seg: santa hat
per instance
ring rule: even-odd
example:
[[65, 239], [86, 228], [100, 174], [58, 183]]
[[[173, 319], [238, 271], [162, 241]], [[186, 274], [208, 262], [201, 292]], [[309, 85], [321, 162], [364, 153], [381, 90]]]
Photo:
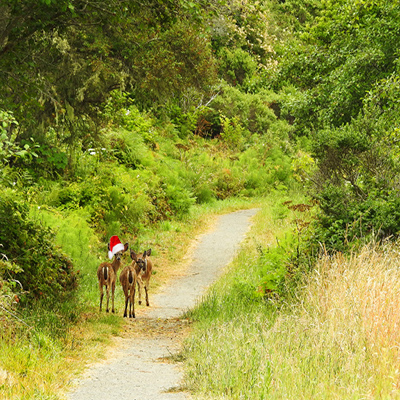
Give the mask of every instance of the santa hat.
[[124, 245], [121, 243], [118, 237], [119, 236], [112, 236], [110, 239], [109, 250], [108, 255], [110, 259], [111, 260], [116, 253], [125, 249]]

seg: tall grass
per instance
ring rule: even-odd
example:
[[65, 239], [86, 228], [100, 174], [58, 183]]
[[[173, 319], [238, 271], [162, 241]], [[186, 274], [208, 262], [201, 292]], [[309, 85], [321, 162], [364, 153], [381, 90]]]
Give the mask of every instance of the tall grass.
[[[71, 382], [72, 373], [81, 371], [87, 362], [97, 360], [105, 356], [105, 344], [110, 345], [110, 338], [119, 332], [122, 320], [114, 315], [104, 315], [93, 317], [86, 321], [82, 319], [78, 325], [64, 329], [65, 335], [60, 338], [54, 337], [54, 330], [49, 333], [48, 321], [46, 330], [41, 328], [45, 325], [34, 326], [32, 321], [25, 319], [29, 323], [16, 330], [8, 337], [2, 337], [0, 344], [0, 399], [14, 400], [49, 399], [59, 399], [64, 398], [62, 394]], [[39, 315], [39, 309], [35, 315]]]
[[[305, 279], [303, 288], [296, 298], [279, 307], [256, 297], [257, 264], [254, 260], [250, 241], [243, 248], [241, 253], [224, 279], [213, 287], [205, 301], [191, 316], [197, 321], [194, 332], [185, 345], [187, 386], [200, 398], [217, 399], [390, 399], [400, 398], [399, 346], [400, 342], [400, 257], [397, 243], [380, 246], [373, 243], [346, 257], [341, 254], [321, 257], [314, 271]], [[260, 228], [255, 227], [254, 236]]]

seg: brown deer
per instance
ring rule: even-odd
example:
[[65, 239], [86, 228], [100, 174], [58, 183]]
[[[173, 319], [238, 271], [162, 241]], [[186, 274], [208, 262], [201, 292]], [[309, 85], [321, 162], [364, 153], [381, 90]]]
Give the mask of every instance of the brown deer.
[[125, 266], [120, 275], [120, 282], [122, 286], [124, 292], [125, 298], [125, 304], [124, 317], [127, 317], [127, 312], [128, 304], [129, 302], [129, 318], [135, 318], [134, 300], [135, 298], [135, 288], [137, 280], [137, 276], [135, 268], [136, 264], [134, 260], [130, 265]]
[[131, 256], [132, 260], [134, 260], [136, 264], [135, 269], [136, 269], [137, 281], [139, 296], [139, 304], [141, 304], [141, 297], [142, 287], [144, 286], [146, 298], [146, 305], [149, 306], [149, 298], [148, 296], [149, 284], [152, 272], [152, 261], [148, 258], [151, 254], [151, 248], [150, 250], [145, 251], [141, 257], [132, 250], [131, 251]]
[[115, 313], [114, 304], [114, 300], [115, 286], [117, 277], [117, 273], [121, 265], [121, 259], [124, 252], [128, 250], [129, 245], [126, 242], [124, 246], [120, 243], [110, 249], [110, 244], [108, 245], [109, 253], [110, 258], [114, 257], [113, 263], [107, 262], [102, 262], [98, 268], [97, 275], [99, 283], [100, 297], [100, 313], [102, 310], [102, 303], [104, 294], [103, 292], [103, 288], [105, 285], [106, 289], [107, 305], [106, 312], [109, 312], [109, 304], [110, 290], [111, 288], [112, 306], [112, 312]]

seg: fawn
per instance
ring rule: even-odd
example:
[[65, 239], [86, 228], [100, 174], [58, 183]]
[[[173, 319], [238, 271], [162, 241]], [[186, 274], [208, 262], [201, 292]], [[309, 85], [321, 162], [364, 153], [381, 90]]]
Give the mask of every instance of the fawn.
[[106, 286], [107, 305], [106, 312], [109, 312], [109, 304], [110, 290], [111, 288], [112, 306], [112, 312], [115, 313], [114, 304], [114, 299], [115, 287], [118, 269], [120, 268], [121, 263], [121, 259], [124, 252], [128, 250], [129, 245], [126, 242], [123, 246], [120, 242], [117, 247], [113, 247], [119, 251], [117, 251], [110, 249], [110, 245], [108, 245], [109, 253], [110, 258], [114, 257], [112, 263], [108, 262], [104, 262], [100, 264], [97, 271], [97, 275], [99, 283], [100, 297], [100, 313], [102, 310], [102, 303], [104, 294], [103, 291], [103, 286]]
[[135, 318], [134, 300], [135, 298], [135, 288], [137, 280], [137, 276], [135, 268], [136, 264], [134, 260], [130, 265], [125, 266], [120, 275], [120, 282], [122, 286], [124, 292], [125, 298], [125, 304], [124, 317], [127, 317], [127, 312], [128, 304], [129, 302], [129, 318]]
[[137, 281], [139, 296], [139, 304], [141, 304], [141, 291], [143, 285], [145, 289], [146, 301], [146, 305], [149, 306], [149, 298], [148, 296], [149, 284], [152, 272], [152, 261], [148, 258], [151, 254], [151, 248], [150, 250], [145, 251], [141, 257], [132, 250], [130, 252], [132, 260], [135, 261], [135, 268], [137, 277]]

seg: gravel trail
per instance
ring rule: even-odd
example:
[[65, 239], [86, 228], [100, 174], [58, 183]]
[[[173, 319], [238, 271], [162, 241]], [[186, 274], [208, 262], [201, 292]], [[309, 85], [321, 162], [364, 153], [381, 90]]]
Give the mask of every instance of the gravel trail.
[[182, 373], [179, 363], [172, 357], [179, 352], [183, 338], [189, 330], [188, 321], [182, 318], [184, 312], [195, 306], [212, 282], [216, 280], [225, 266], [231, 262], [251, 224], [250, 218], [255, 215], [258, 209], [251, 209], [234, 212], [220, 216], [213, 230], [199, 237], [192, 256], [192, 260], [184, 275], [174, 279], [171, 283], [154, 295], [150, 294], [151, 307], [145, 310], [138, 310], [136, 319], [127, 323], [124, 334], [119, 338], [117, 346], [111, 350], [105, 361], [92, 366], [75, 382], [74, 389], [67, 395], [68, 400], [177, 400], [190, 399], [190, 394], [181, 387]]

